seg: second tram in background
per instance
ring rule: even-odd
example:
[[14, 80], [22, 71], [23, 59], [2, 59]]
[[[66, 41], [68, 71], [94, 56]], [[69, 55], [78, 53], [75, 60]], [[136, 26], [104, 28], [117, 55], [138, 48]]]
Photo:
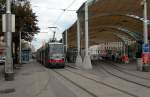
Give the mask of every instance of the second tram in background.
[[44, 46], [37, 50], [37, 56], [36, 54], [37, 61], [46, 66], [47, 67], [65, 67], [65, 60], [64, 45], [62, 43], [54, 42], [50, 43], [48, 43]]

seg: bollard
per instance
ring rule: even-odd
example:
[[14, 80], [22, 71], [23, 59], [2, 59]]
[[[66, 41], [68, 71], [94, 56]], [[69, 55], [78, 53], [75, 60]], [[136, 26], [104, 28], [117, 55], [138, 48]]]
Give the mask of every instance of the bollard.
[[137, 58], [137, 70], [139, 71], [143, 71], [143, 63], [142, 58]]

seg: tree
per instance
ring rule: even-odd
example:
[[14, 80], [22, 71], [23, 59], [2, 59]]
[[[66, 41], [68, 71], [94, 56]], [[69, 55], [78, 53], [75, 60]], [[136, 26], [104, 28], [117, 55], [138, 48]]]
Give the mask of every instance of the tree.
[[[15, 29], [16, 27], [16, 31], [17, 32], [13, 33], [13, 41], [15, 45], [15, 62], [17, 62], [18, 57], [17, 53], [19, 48], [19, 41], [20, 41], [19, 37], [19, 33], [21, 33], [21, 38], [27, 41], [31, 41], [33, 38], [34, 34], [37, 34], [39, 30], [39, 26], [38, 28], [37, 23], [38, 22], [37, 17], [35, 13], [33, 13], [32, 8], [30, 6], [30, 2], [26, 0], [21, 0], [20, 2], [16, 4], [17, 3], [13, 2], [12, 3], [11, 9], [13, 14], [15, 14], [16, 19], [15, 19], [16, 24]], [[2, 32], [2, 25], [1, 27], [2, 23], [1, 25], [2, 21], [1, 23], [2, 18], [0, 16], [0, 32]], [[6, 2], [6, 0], [0, 0], [0, 4], [2, 4], [4, 6]], [[22, 3], [21, 2], [24, 1], [26, 1], [22, 6]], [[5, 7], [4, 9], [6, 9]]]
[[28, 2], [26, 2], [23, 6], [20, 4], [14, 7], [14, 10], [11, 12], [15, 13], [16, 17], [16, 31], [13, 36], [13, 37], [15, 44], [15, 54], [16, 52], [15, 56], [16, 54], [15, 59], [17, 63], [18, 56], [17, 55], [17, 51], [19, 47], [19, 33], [21, 33], [21, 38], [27, 41], [31, 41], [33, 38], [34, 34], [38, 34], [37, 33], [39, 29], [37, 25], [38, 20], [36, 18], [38, 17], [33, 12], [30, 6], [30, 3]]
[[20, 4], [14, 7], [16, 9], [11, 13], [14, 13], [16, 16], [16, 31], [15, 36], [17, 36], [18, 38], [20, 31], [22, 34], [22, 39], [26, 40], [27, 41], [31, 41], [35, 33], [36, 35], [39, 29], [37, 25], [38, 20], [36, 18], [38, 17], [34, 14], [36, 13], [33, 13], [31, 7], [30, 8], [30, 3], [28, 2], [26, 2], [23, 6]]
[[21, 47], [22, 49], [26, 49], [29, 48], [29, 43], [25, 41], [21, 41]]

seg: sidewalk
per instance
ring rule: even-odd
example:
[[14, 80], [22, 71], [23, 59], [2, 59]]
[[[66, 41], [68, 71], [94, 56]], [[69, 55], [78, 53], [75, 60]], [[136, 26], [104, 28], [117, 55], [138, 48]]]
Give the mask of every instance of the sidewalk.
[[0, 65], [0, 81], [3, 79], [3, 75], [2, 74], [4, 70], [4, 65]]
[[[37, 64], [37, 63], [33, 61], [34, 62], [32, 62], [28, 64], [23, 64], [23, 66], [19, 69], [15, 70], [15, 80], [13, 81], [6, 81], [0, 77], [0, 97], [34, 97], [43, 90], [48, 80], [48, 74], [44, 68], [44, 67], [39, 64]], [[2, 70], [1, 68], [0, 70]]]

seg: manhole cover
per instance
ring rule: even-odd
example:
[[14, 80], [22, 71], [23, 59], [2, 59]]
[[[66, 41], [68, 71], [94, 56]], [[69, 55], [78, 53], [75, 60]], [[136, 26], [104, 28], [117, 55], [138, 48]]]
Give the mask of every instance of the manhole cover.
[[5, 94], [12, 93], [16, 91], [14, 88], [10, 88], [12, 89], [8, 89], [0, 90], [0, 94]]

